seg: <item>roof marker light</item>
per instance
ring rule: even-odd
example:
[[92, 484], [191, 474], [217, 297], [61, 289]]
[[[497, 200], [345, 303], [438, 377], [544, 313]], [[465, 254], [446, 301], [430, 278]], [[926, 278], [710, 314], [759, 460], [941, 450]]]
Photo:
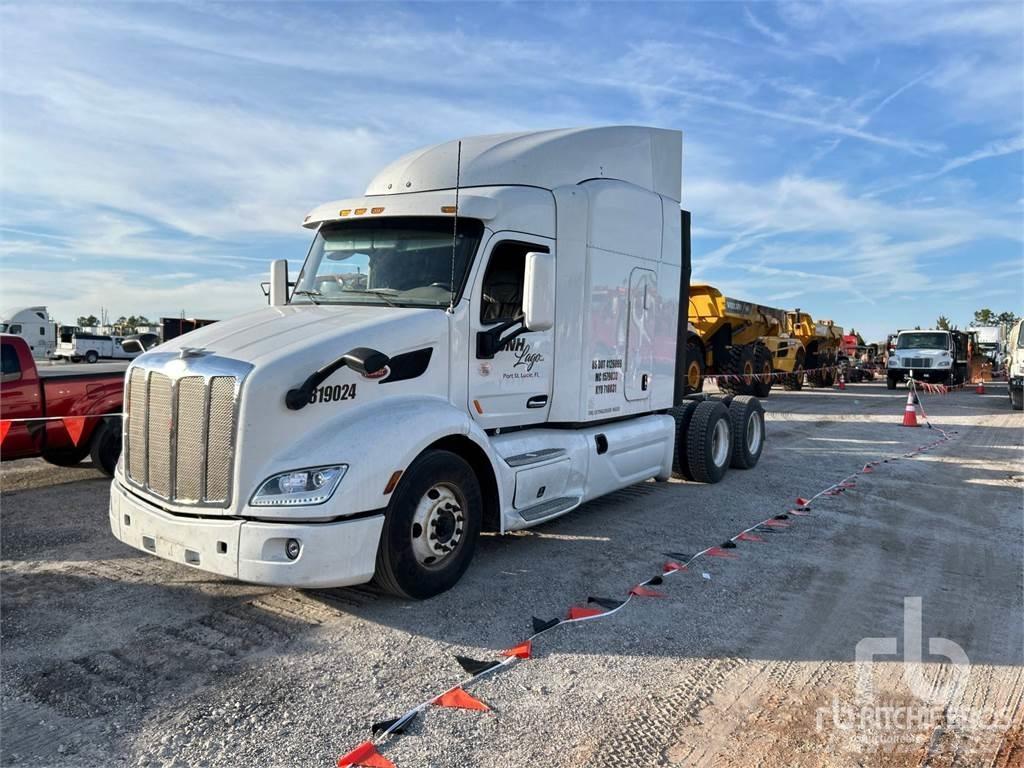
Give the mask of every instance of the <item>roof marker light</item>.
[[362, 215], [366, 213], [367, 209], [365, 207], [363, 208], [357, 208], [354, 210], [354, 214], [357, 215]]
[[375, 208], [371, 208], [371, 214], [379, 214], [384, 212], [385, 208], [383, 207], [373, 207]]
[[343, 217], [347, 216], [351, 213], [351, 209], [343, 209], [339, 210], [338, 215]]

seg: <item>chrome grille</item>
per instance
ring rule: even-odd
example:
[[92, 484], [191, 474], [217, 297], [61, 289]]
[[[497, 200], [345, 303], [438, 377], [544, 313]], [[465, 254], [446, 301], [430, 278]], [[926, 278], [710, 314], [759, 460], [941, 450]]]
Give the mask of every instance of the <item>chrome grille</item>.
[[[164, 366], [179, 355], [150, 353], [136, 360], [131, 369], [127, 389], [128, 399], [124, 438], [126, 476], [130, 484], [172, 502], [201, 506], [227, 506], [231, 499], [231, 486], [240, 384], [252, 366], [223, 358], [207, 357]], [[229, 370], [233, 375], [220, 375]]]
[[904, 368], [930, 368], [932, 360], [929, 358], [904, 358]]

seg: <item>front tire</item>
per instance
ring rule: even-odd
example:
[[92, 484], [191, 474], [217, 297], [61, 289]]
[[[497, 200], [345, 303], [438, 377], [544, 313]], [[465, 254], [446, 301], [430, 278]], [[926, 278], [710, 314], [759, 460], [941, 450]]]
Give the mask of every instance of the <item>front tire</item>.
[[479, 483], [470, 465], [456, 454], [442, 450], [429, 450], [416, 459], [403, 475], [388, 507], [377, 555], [375, 581], [384, 589], [398, 596], [413, 599], [425, 599], [451, 589], [467, 569], [474, 553], [481, 526], [483, 501]]
[[93, 364], [97, 362], [99, 358], [98, 353], [92, 350], [91, 350], [86, 353], [85, 357], [85, 361], [90, 364]]
[[1010, 398], [1012, 411], [1013, 410], [1019, 411], [1024, 410], [1024, 390], [1018, 389], [1010, 389]]
[[886, 384], [888, 390], [895, 390], [897, 385], [897, 381], [896, 377], [890, 374], [887, 374]]
[[750, 345], [728, 347], [725, 354], [726, 358], [724, 363], [721, 367], [721, 372], [728, 377], [718, 383], [719, 390], [735, 394], [751, 394], [754, 380], [755, 365], [754, 350]]

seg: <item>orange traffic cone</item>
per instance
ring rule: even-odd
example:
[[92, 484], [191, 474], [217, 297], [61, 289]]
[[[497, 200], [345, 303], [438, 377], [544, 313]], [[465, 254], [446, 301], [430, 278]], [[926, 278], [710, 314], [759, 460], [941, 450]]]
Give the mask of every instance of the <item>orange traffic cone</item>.
[[985, 394], [984, 380], [978, 380], [976, 387], [976, 394], [981, 395]]
[[902, 426], [907, 427], [918, 427], [916, 415], [916, 408], [914, 402], [914, 393], [913, 389], [908, 395]]

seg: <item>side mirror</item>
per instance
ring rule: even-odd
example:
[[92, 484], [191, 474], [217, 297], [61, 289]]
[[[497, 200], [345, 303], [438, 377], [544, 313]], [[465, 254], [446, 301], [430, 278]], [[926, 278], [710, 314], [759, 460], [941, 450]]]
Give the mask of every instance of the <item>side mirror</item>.
[[271, 277], [269, 289], [269, 302], [270, 306], [285, 306], [288, 302], [288, 265], [287, 260], [281, 259], [272, 262], [270, 273]]
[[554, 325], [555, 315], [555, 266], [554, 257], [551, 253], [528, 252], [526, 258], [523, 296], [524, 324], [529, 331], [546, 331]]

